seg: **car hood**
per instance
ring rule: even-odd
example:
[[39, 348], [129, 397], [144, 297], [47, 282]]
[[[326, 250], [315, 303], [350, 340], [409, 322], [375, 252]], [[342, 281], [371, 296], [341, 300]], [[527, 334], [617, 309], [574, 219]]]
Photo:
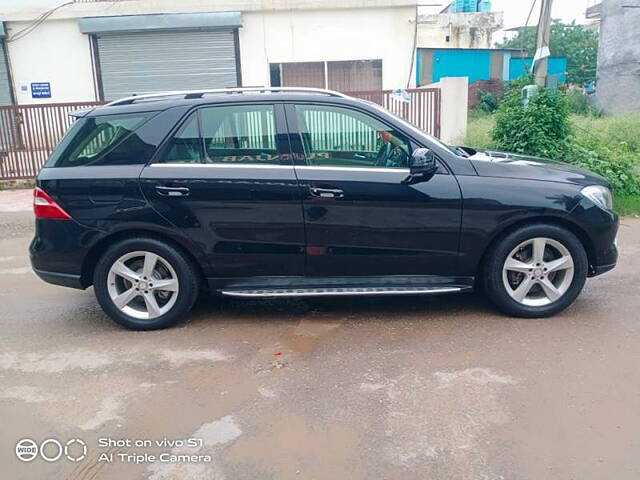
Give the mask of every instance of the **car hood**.
[[569, 183], [580, 185], [598, 185], [609, 186], [606, 179], [587, 170], [564, 163], [545, 158], [493, 151], [477, 151], [468, 158], [480, 176], [504, 178], [512, 178]]

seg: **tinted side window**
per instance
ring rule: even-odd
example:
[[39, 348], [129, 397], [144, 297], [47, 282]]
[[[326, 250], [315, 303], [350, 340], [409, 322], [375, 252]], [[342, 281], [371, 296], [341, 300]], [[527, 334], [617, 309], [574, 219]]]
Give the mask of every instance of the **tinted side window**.
[[274, 105], [244, 105], [242, 106], [221, 106], [204, 108], [200, 110], [200, 120], [205, 152], [205, 163], [254, 164], [281, 164], [281, 159], [277, 151]]
[[[59, 166], [78, 166], [96, 164], [101, 157], [128, 136], [152, 115], [147, 113], [138, 113], [134, 114], [110, 115], [84, 118], [78, 121], [74, 128], [73, 137], [68, 139], [65, 150], [60, 156]], [[126, 163], [127, 152], [124, 152], [124, 162], [121, 154], [118, 163]], [[135, 157], [135, 149], [131, 149], [131, 155]], [[131, 163], [136, 163], [133, 158]], [[99, 163], [109, 163], [100, 161]]]
[[197, 111], [190, 115], [190, 116], [178, 132], [172, 137], [159, 160], [160, 163], [201, 163], [203, 159], [203, 148], [202, 140], [199, 133], [198, 116]]
[[404, 168], [408, 168], [411, 151], [410, 142], [400, 133], [388, 127], [373, 117], [353, 110], [334, 106], [296, 105], [296, 111], [308, 164], [322, 166]]

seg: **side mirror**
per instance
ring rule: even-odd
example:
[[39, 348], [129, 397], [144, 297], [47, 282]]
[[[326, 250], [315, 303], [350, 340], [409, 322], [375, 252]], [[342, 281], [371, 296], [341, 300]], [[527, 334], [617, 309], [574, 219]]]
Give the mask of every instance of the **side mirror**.
[[428, 180], [436, 173], [438, 166], [435, 155], [432, 151], [426, 148], [417, 148], [413, 153], [410, 162], [410, 174], [413, 176], [418, 176], [422, 177], [422, 180]]

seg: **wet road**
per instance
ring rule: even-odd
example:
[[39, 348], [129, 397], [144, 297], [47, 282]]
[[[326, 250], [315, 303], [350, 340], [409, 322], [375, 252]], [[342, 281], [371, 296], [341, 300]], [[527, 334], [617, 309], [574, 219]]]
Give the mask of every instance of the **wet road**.
[[[30, 273], [26, 250], [31, 234], [30, 212], [0, 212], [0, 461], [5, 479], [60, 478], [87, 479], [135, 478], [318, 479], [631, 479], [640, 477], [640, 292], [640, 219], [624, 219], [620, 234], [621, 262], [616, 271], [589, 281], [577, 304], [555, 318], [539, 320], [512, 319], [498, 314], [478, 295], [423, 297], [258, 301], [214, 299], [199, 302], [189, 322], [171, 330], [143, 333], [125, 331], [111, 323], [98, 307], [91, 290], [78, 291], [47, 285]], [[83, 456], [82, 441], [87, 445], [86, 457], [76, 462], [64, 457], [48, 463], [40, 457], [23, 463], [15, 455], [16, 442], [24, 437], [39, 443], [51, 437], [63, 444], [74, 438], [67, 451], [72, 459]], [[49, 442], [44, 450], [49, 459], [57, 456], [56, 442]], [[193, 439], [197, 446], [175, 445], [176, 439]]]

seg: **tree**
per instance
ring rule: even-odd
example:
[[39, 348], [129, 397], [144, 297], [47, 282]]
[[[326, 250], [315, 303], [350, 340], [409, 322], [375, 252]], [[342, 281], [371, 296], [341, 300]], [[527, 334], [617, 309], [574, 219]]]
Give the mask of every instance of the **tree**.
[[[554, 20], [551, 27], [550, 46], [551, 56], [567, 57], [567, 74], [569, 83], [582, 86], [596, 80], [598, 40], [598, 35], [596, 31], [587, 29], [581, 25], [577, 25], [574, 21], [570, 24], [564, 24], [558, 20]], [[530, 56], [535, 55], [536, 35], [537, 27], [521, 27], [515, 37], [496, 44], [496, 48], [522, 49]]]

